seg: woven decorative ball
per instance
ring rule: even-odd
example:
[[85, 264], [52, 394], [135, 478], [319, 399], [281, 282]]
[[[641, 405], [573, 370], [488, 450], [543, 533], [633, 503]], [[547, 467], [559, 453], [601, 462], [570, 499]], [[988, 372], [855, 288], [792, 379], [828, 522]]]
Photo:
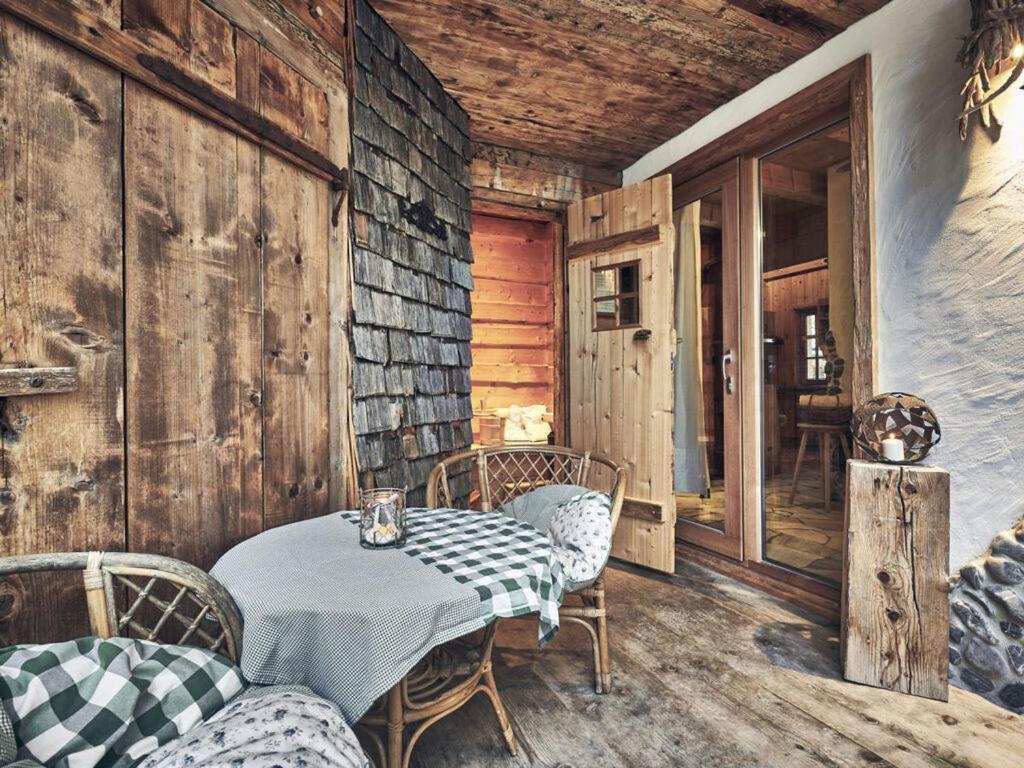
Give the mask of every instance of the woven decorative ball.
[[922, 398], [906, 393], [894, 392], [878, 395], [864, 402], [853, 415], [851, 426], [856, 443], [875, 461], [885, 461], [882, 455], [882, 440], [894, 437], [900, 438], [904, 444], [905, 461], [900, 463], [915, 463], [924, 459], [941, 438], [941, 429], [935, 414]]

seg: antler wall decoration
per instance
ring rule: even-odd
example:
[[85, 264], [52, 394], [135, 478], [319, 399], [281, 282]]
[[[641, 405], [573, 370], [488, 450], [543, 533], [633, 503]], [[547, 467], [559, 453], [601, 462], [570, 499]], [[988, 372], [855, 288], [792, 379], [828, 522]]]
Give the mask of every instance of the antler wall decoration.
[[[964, 107], [960, 117], [960, 132], [962, 140], [967, 138], [970, 116], [978, 112], [984, 126], [1001, 124], [990, 108], [993, 101], [1012, 86], [1024, 73], [1024, 0], [971, 0], [972, 9], [971, 34], [965, 37], [963, 46], [958, 56], [960, 63], [971, 71], [962, 91]], [[991, 76], [1001, 74], [1009, 61], [1015, 63], [1010, 75], [998, 88], [993, 88]]]

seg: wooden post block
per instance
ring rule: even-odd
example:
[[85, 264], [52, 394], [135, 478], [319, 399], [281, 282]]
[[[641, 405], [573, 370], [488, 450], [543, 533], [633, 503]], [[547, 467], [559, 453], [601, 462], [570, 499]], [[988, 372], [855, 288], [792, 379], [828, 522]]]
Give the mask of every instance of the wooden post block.
[[945, 470], [920, 466], [899, 466], [859, 461], [848, 462], [846, 505], [847, 532], [843, 597], [841, 646], [845, 679], [860, 683], [937, 700], [948, 701], [948, 675], [949, 587], [947, 570], [949, 553], [949, 474]]

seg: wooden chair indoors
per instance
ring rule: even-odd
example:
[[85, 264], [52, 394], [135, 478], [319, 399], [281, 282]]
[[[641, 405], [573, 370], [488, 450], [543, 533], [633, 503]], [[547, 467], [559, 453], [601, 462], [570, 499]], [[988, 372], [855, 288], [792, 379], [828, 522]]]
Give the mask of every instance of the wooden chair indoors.
[[[532, 490], [548, 485], [576, 485], [607, 493], [611, 499], [611, 530], [614, 537], [626, 490], [626, 470], [601, 454], [580, 452], [558, 446], [494, 446], [463, 452], [450, 457], [435, 467], [428, 481], [427, 504], [432, 508], [457, 506], [450, 489], [449, 479], [470, 471], [474, 479], [474, 490], [468, 501], [470, 507], [488, 513]], [[586, 628], [591, 638], [594, 656], [595, 688], [598, 693], [610, 693], [611, 679], [604, 570], [591, 585], [570, 594], [580, 601], [562, 604], [560, 618]]]

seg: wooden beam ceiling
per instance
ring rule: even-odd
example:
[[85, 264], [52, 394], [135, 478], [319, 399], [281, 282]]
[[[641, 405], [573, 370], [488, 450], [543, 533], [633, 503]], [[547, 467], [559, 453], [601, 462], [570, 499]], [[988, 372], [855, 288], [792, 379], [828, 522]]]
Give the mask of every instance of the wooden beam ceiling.
[[710, 112], [811, 51], [859, 19], [885, 5], [888, 0], [373, 0], [373, 4], [471, 115], [474, 140], [619, 169], [691, 125]]

